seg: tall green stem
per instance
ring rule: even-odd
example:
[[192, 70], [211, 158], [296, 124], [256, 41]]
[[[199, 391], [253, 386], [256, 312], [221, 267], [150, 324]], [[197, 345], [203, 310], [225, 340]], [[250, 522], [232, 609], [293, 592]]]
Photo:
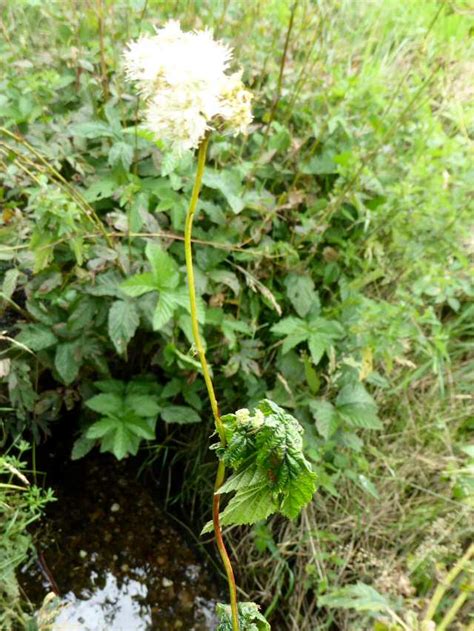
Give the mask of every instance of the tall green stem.
[[[216, 429], [222, 445], [225, 446], [225, 434], [214, 389], [199, 330], [192, 252], [192, 244], [191, 240], [193, 220], [201, 188], [209, 138], [207, 135], [199, 146], [197, 171], [185, 223], [185, 239], [184, 243], [189, 293], [192, 329], [195, 346], [198, 353], [214, 419]], [[223, 539], [219, 520], [220, 498], [218, 491], [224, 482], [225, 474], [225, 468], [223, 463], [219, 462], [214, 489], [213, 508], [213, 523], [217, 546], [226, 572], [231, 606], [233, 631], [239, 631], [236, 583], [231, 563]]]

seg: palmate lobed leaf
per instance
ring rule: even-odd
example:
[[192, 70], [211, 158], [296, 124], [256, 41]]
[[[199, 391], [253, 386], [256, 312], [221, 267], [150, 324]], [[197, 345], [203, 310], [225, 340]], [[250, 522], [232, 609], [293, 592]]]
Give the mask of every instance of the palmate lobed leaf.
[[339, 392], [334, 404], [325, 400], [318, 400], [310, 402], [310, 407], [316, 419], [316, 426], [322, 437], [328, 439], [342, 426], [365, 429], [381, 429], [383, 426], [377, 414], [377, 405], [373, 398], [361, 383], [351, 383], [345, 385]]
[[136, 454], [142, 439], [152, 440], [155, 436], [155, 427], [158, 414], [161, 408], [157, 394], [157, 385], [153, 379], [138, 378], [126, 384], [118, 380], [112, 379], [96, 382], [97, 387], [103, 392], [90, 398], [85, 404], [88, 408], [101, 414], [102, 418], [92, 424], [74, 446], [75, 457], [81, 457], [82, 452], [86, 454], [91, 445], [86, 442], [82, 446], [81, 441], [92, 441], [99, 440], [101, 451], [111, 451], [119, 460], [128, 454]]
[[285, 354], [302, 342], [306, 341], [314, 364], [318, 365], [324, 354], [327, 353], [337, 340], [342, 337], [344, 331], [338, 322], [318, 317], [307, 320], [290, 316], [284, 319], [272, 326], [271, 331], [278, 336], [283, 336], [282, 353]]
[[129, 453], [134, 455], [137, 451], [141, 438], [152, 440], [155, 435], [153, 428], [154, 424], [154, 420], [141, 418], [131, 410], [127, 410], [122, 416], [106, 416], [97, 421], [90, 426], [85, 435], [85, 439], [94, 440], [100, 439], [101, 443], [101, 451], [111, 451], [119, 460]]

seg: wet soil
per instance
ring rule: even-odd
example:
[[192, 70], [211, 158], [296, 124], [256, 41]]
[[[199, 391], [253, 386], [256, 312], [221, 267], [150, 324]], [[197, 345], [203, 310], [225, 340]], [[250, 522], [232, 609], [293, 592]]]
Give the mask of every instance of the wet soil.
[[37, 548], [45, 562], [24, 569], [21, 579], [22, 585], [31, 601], [39, 605], [52, 587], [46, 577], [49, 570], [56, 583], [64, 606], [52, 630], [66, 629], [70, 631], [135, 631], [162, 630], [204, 631], [215, 629], [214, 608], [218, 593], [214, 580], [202, 561], [152, 498], [145, 486], [136, 480], [128, 463], [120, 463], [107, 455], [93, 455], [76, 462], [64, 460], [47, 483], [54, 488], [57, 500], [50, 508], [40, 530], [36, 534]]

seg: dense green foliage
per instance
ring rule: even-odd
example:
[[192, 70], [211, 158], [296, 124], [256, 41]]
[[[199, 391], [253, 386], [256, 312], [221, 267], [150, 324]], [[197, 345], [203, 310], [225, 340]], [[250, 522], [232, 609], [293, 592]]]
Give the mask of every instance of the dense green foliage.
[[[234, 46], [247, 83], [254, 93], [254, 126], [245, 140], [213, 135], [193, 234], [201, 325], [223, 415], [269, 398], [292, 413], [304, 426], [304, 454], [300, 454], [300, 434], [275, 435], [277, 455], [287, 437], [298, 455], [300, 475], [308, 475], [308, 492], [298, 504], [309, 501], [309, 467], [316, 473], [321, 492], [298, 520], [283, 527], [278, 518], [236, 536], [256, 543], [237, 547], [245, 588], [276, 617], [278, 628], [329, 629], [334, 622], [341, 628], [401, 628], [388, 611], [417, 615], [438, 581], [438, 571], [457, 560], [469, 535], [466, 519], [472, 504], [472, 451], [467, 434], [472, 427], [472, 279], [469, 256], [472, 251], [472, 144], [473, 118], [469, 32], [472, 27], [465, 2], [366, 2], [206, 1], [163, 3], [134, 0], [84, 4], [26, 0], [2, 5], [0, 104], [0, 227], [2, 354], [0, 361], [3, 433], [6, 439], [43, 441], [72, 408], [76, 413], [74, 458], [97, 446], [122, 458], [143, 446], [156, 461], [166, 449], [188, 474], [181, 501], [198, 494], [207, 506], [212, 493], [207, 464], [211, 416], [193, 347], [185, 279], [182, 233], [195, 167], [193, 155], [173, 159], [139, 127], [141, 105], [124, 80], [120, 55], [125, 42], [173, 15], [187, 28], [209, 25]], [[255, 446], [262, 434], [228, 417], [229, 451], [220, 454], [235, 471], [224, 490], [236, 492], [223, 515], [235, 505], [247, 457], [259, 469]], [[273, 513], [294, 473], [279, 469], [274, 481], [265, 470], [269, 502], [259, 517]], [[389, 606], [369, 609], [346, 605], [375, 591]], [[341, 588], [353, 590], [341, 605]], [[446, 598], [439, 617], [450, 607]]]

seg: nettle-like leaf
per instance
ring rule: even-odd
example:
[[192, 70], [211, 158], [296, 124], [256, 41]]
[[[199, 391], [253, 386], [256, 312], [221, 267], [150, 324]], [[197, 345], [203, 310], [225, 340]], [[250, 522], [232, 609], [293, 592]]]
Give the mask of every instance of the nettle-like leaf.
[[369, 585], [360, 582], [353, 585], [334, 590], [328, 594], [319, 597], [319, 604], [326, 607], [335, 608], [352, 609], [357, 611], [372, 612], [380, 612], [389, 611], [392, 607], [388, 600], [376, 590]]
[[163, 409], [161, 415], [162, 418], [165, 422], [170, 423], [186, 424], [197, 423], [201, 421], [199, 414], [192, 408], [188, 406], [176, 405], [170, 405]]
[[317, 365], [320, 361], [325, 353], [328, 353], [331, 347], [334, 346], [335, 342], [342, 337], [344, 332], [342, 327], [338, 322], [325, 319], [321, 317], [316, 317], [306, 320], [294, 317], [288, 317], [281, 320], [272, 327], [271, 331], [276, 335], [284, 338], [282, 346], [282, 353], [285, 354], [302, 342], [306, 342], [308, 346], [313, 362]]
[[[152, 271], [138, 274], [127, 279], [121, 285], [122, 291], [132, 297], [138, 297], [150, 292], [158, 292], [158, 299], [153, 318], [153, 330], [161, 330], [174, 315], [180, 307], [189, 311], [189, 300], [188, 291], [185, 284], [180, 284], [181, 279], [176, 261], [156, 243], [148, 242], [145, 253], [151, 267]], [[202, 300], [198, 300], [198, 315], [201, 322], [203, 321], [204, 311]]]
[[119, 354], [124, 355], [126, 351], [128, 342], [132, 339], [139, 325], [140, 318], [135, 304], [129, 300], [117, 300], [111, 305], [108, 315], [108, 330], [109, 336]]
[[279, 512], [290, 518], [295, 518], [303, 507], [310, 501], [316, 489], [316, 476], [303, 453], [302, 427], [296, 419], [272, 401], [265, 399], [259, 403], [253, 416], [246, 410], [240, 410], [234, 414], [229, 414], [222, 417], [226, 435], [226, 447], [217, 446], [218, 457], [235, 472], [218, 491], [222, 493], [236, 492], [220, 516], [222, 525], [249, 524], [267, 518], [271, 513]]
[[[241, 631], [270, 631], [270, 625], [263, 615], [260, 613], [258, 605], [252, 602], [242, 602], [238, 604], [239, 624]], [[231, 609], [230, 605], [218, 603], [216, 606], [216, 612], [219, 622], [216, 631], [232, 631], [233, 628], [232, 623]]]
[[310, 402], [310, 407], [315, 417], [317, 430], [324, 439], [332, 438], [340, 428], [382, 429], [383, 425], [377, 415], [377, 405], [372, 397], [361, 383], [351, 383], [344, 386], [340, 391], [334, 403], [324, 400], [318, 400]]
[[285, 283], [287, 296], [298, 315], [303, 318], [307, 316], [310, 311], [315, 308], [320, 309], [320, 302], [318, 293], [316, 292], [314, 282], [309, 276], [300, 274], [292, 273], [287, 276]]
[[58, 342], [57, 338], [51, 330], [51, 328], [41, 324], [34, 324], [31, 323], [21, 326], [21, 332], [16, 337], [16, 341], [25, 346], [32, 351], [40, 351], [54, 345]]
[[135, 455], [142, 439], [152, 440], [155, 436], [155, 427], [160, 407], [157, 396], [153, 392], [153, 384], [140, 380], [136, 380], [126, 384], [117, 380], [106, 380], [96, 384], [102, 392], [87, 400], [85, 404], [88, 408], [100, 414], [101, 418], [90, 426], [74, 447], [75, 458], [82, 457], [83, 447], [87, 448], [91, 445], [84, 442], [84, 438], [88, 441], [100, 441], [101, 452], [110, 451], [120, 460], [127, 454]]

